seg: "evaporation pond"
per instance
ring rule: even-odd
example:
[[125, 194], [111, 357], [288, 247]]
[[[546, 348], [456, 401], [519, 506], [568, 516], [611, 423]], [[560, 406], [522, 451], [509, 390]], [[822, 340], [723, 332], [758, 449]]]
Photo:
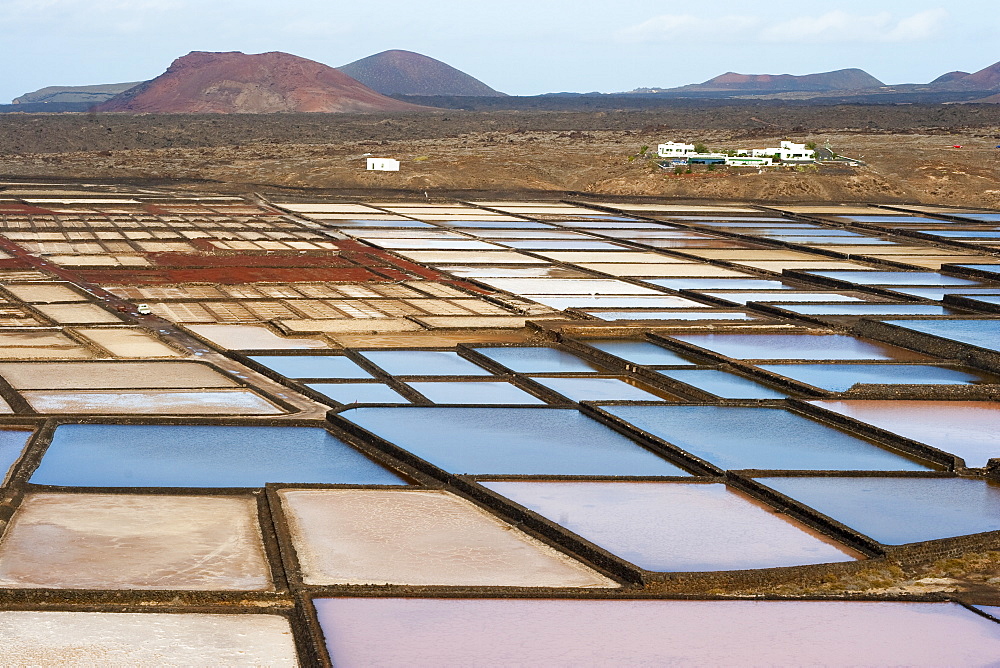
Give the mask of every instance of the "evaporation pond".
[[1000, 484], [983, 480], [960, 478], [910, 478], [774, 477], [757, 479], [762, 483], [884, 544], [895, 545], [1000, 530]]
[[686, 298], [667, 295], [661, 297], [643, 296], [608, 296], [602, 295], [570, 297], [536, 296], [531, 297], [532, 301], [560, 310], [572, 308], [603, 308], [616, 309], [637, 308], [644, 309], [695, 308], [704, 307], [705, 304]]
[[957, 217], [986, 222], [1000, 222], [1000, 214], [996, 213], [974, 213], [970, 214], [962, 214]]
[[118, 612], [82, 612], [8, 610], [0, 612], [0, 664], [7, 666], [73, 665], [78, 666], [174, 666], [197, 667], [222, 666], [268, 666], [274, 668], [291, 668], [299, 665], [293, 633], [287, 617], [277, 614], [237, 614]]
[[330, 221], [327, 224], [334, 227], [340, 226], [357, 227], [369, 227], [410, 228], [428, 228], [432, 227], [430, 224], [422, 222], [411, 220], [377, 219], [350, 219], [346, 220]]
[[444, 226], [464, 228], [503, 229], [552, 229], [552, 226], [538, 222], [523, 220], [514, 221], [496, 220], [441, 220], [437, 223]]
[[935, 272], [897, 271], [828, 271], [818, 270], [809, 272], [810, 274], [861, 285], [909, 285], [932, 286], [965, 286], [980, 285], [981, 283], [977, 281], [943, 275]]
[[984, 467], [990, 458], [1000, 457], [1000, 402], [979, 401], [873, 400], [844, 400], [840, 401], [810, 401], [816, 406], [925, 444], [935, 447], [963, 458], [969, 467]]
[[128, 390], [136, 388], [162, 389], [201, 388], [230, 388], [237, 385], [232, 379], [206, 364], [186, 361], [91, 361], [87, 362], [0, 362], [0, 374], [10, 385], [19, 390], [73, 389], [84, 390]]
[[458, 474], [621, 475], [675, 476], [688, 474], [628, 438], [573, 409], [527, 408], [374, 407], [345, 410], [337, 418], [345, 419], [451, 473]]
[[516, 372], [525, 373], [593, 373], [606, 371], [606, 369], [565, 351], [544, 347], [500, 347], [496, 348], [475, 348], [476, 352], [485, 356], [499, 363]]
[[818, 226], [812, 226], [808, 227], [792, 228], [782, 227], [760, 228], [753, 230], [753, 234], [758, 235], [780, 235], [801, 238], [808, 238], [813, 236], [828, 237], [860, 237], [864, 236], [854, 232], [845, 230], [831, 229]]
[[635, 382], [628, 378], [564, 377], [533, 377], [532, 380], [559, 393], [573, 401], [644, 401], [681, 400], [675, 395]]
[[189, 330], [223, 348], [240, 350], [259, 349], [327, 349], [331, 347], [327, 341], [317, 338], [292, 338], [279, 335], [266, 326], [256, 325], [230, 324], [194, 324], [186, 326]]
[[325, 378], [366, 379], [373, 378], [370, 374], [349, 358], [344, 356], [251, 356], [250, 359], [288, 378]]
[[888, 323], [916, 331], [991, 350], [1000, 350], [1000, 319], [982, 320], [954, 320], [943, 319], [939, 320], [910, 320], [886, 321]]
[[819, 359], [926, 360], [927, 356], [895, 346], [838, 334], [679, 334], [672, 337], [678, 340], [698, 346], [735, 359]]
[[507, 382], [481, 381], [483, 382], [467, 381], [443, 382], [430, 381], [426, 382], [410, 382], [408, 385], [434, 403], [443, 404], [545, 404], [542, 400]]
[[204, 496], [180, 495], [26, 493], [0, 543], [0, 587], [13, 588], [152, 590], [273, 590], [259, 525], [257, 500], [248, 495], [222, 495]]
[[768, 280], [713, 278], [680, 278], [676, 279], [646, 279], [644, 282], [675, 290], [691, 289], [758, 290], [791, 289], [791, 287], [781, 281], [773, 280]]
[[880, 315], [948, 315], [952, 311], [940, 305], [930, 304], [897, 304], [875, 303], [845, 303], [843, 304], [783, 304], [781, 308], [788, 311], [805, 315], [861, 316]]
[[948, 221], [920, 216], [900, 215], [845, 215], [840, 217], [844, 218], [853, 222], [876, 223], [893, 223], [903, 225], [928, 224], [939, 223], [948, 223]]
[[132, 391], [121, 390], [107, 391], [21, 391], [22, 397], [39, 413], [105, 414], [208, 415], [269, 415], [282, 414], [284, 410], [250, 390], [193, 391], [152, 389]]
[[724, 469], [823, 470], [928, 470], [922, 465], [863, 440], [781, 408], [733, 406], [605, 406], [604, 410], [659, 438]]
[[30, 481], [37, 484], [90, 487], [260, 487], [269, 482], [279, 483], [405, 484], [400, 478], [323, 429], [300, 427], [236, 427], [232, 426], [79, 424], [57, 426], [51, 444]]
[[794, 243], [809, 245], [831, 245], [840, 246], [844, 245], [857, 246], [896, 246], [896, 242], [877, 238], [863, 237], [801, 236], [775, 235], [769, 235], [767, 238], [780, 241], [788, 241]]
[[645, 570], [667, 572], [751, 569], [849, 561], [858, 557], [853, 552], [755, 501], [720, 484], [672, 482], [482, 482], [484, 486], [538, 513]]
[[643, 341], [599, 340], [585, 341], [590, 346], [635, 364], [654, 366], [683, 365], [693, 365], [693, 363], [679, 354], [670, 350], [652, 343]]
[[986, 295], [995, 295], [1000, 294], [1000, 286], [995, 285], [991, 287], [969, 288], [971, 287], [893, 287], [892, 291], [898, 293], [929, 300], [941, 301], [948, 295], [961, 295], [965, 296]]
[[313, 383], [306, 386], [325, 395], [334, 401], [342, 404], [361, 403], [410, 403], [407, 399], [385, 384], [379, 383]]
[[706, 296], [744, 305], [754, 302], [766, 303], [771, 302], [857, 302], [864, 301], [857, 297], [831, 292], [795, 292], [791, 291], [781, 292], [770, 291], [766, 292], [703, 292]]
[[913, 230], [916, 232], [945, 238], [966, 239], [995, 239], [1000, 238], [1000, 232], [987, 230]]
[[720, 398], [733, 399], [781, 399], [788, 398], [786, 394], [750, 379], [738, 375], [715, 369], [686, 369], [682, 370], [660, 370], [660, 374], [710, 393]]
[[404, 376], [488, 376], [493, 374], [481, 367], [451, 351], [395, 350], [369, 351], [361, 353], [364, 357], [390, 374]]
[[554, 587], [616, 587], [614, 582], [511, 526], [467, 500], [440, 490], [334, 489], [291, 489], [278, 492], [306, 585], [365, 584]]
[[27, 429], [7, 428], [0, 428], [0, 484], [2, 484], [10, 469], [20, 456], [28, 440], [31, 436], [33, 432]]
[[755, 318], [743, 312], [709, 311], [589, 311], [588, 314], [605, 321], [634, 320], [750, 320]]
[[760, 368], [791, 379], [833, 392], [844, 392], [858, 384], [974, 385], [979, 384], [995, 384], [1000, 382], [1000, 377], [971, 368], [960, 370], [954, 368], [925, 365], [868, 364], [763, 364]]
[[904, 666], [911, 668], [972, 667], [995, 666], [1000, 652], [1000, 625], [954, 603], [866, 601], [629, 600], [492, 598], [440, 598], [341, 597], [313, 599], [332, 662], [338, 666], [411, 667], [417, 665], [444, 668], [475, 666], [544, 666], [548, 668], [582, 668], [596, 666]]

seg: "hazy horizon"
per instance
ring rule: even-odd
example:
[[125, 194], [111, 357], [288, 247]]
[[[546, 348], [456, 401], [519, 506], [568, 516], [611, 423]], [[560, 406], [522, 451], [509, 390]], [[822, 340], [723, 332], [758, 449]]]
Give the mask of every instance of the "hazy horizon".
[[288, 52], [336, 67], [388, 49], [406, 49], [439, 59], [508, 94], [531, 95], [549, 92], [617, 92], [643, 87], [669, 87], [704, 81], [727, 71], [754, 74], [805, 74], [857, 67], [888, 83], [925, 83], [951, 70], [977, 71], [1000, 60], [1000, 49], [991, 52], [1000, 23], [1000, 15], [982, 0], [946, 6], [938, 2], [858, 1], [805, 6], [800, 2], [777, 0], [762, 7], [732, 0], [720, 0], [700, 10], [682, 11], [654, 0], [620, 0], [615, 4], [580, 1], [473, 3], [445, 0], [433, 3], [386, 1], [376, 4], [335, 6], [314, 0], [290, 0], [281, 6], [256, 0], [89, 0], [0, 0], [0, 24], [6, 28], [7, 64], [0, 82], [0, 103], [45, 86], [74, 86], [146, 80], [161, 74], [173, 60], [191, 51]]

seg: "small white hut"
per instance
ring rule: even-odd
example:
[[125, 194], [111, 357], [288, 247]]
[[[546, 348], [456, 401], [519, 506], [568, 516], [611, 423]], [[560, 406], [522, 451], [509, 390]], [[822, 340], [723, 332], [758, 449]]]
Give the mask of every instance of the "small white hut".
[[395, 159], [387, 158], [367, 157], [367, 171], [400, 171], [400, 161]]

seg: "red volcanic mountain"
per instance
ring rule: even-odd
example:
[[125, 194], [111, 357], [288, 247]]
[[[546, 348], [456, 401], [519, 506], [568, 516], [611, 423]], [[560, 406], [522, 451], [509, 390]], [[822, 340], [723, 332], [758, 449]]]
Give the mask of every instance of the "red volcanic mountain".
[[426, 108], [385, 97], [336, 69], [301, 57], [279, 52], [249, 55], [238, 52], [193, 52], [174, 61], [162, 75], [121, 94], [94, 108], [100, 112], [163, 113], [265, 113], [288, 112], [389, 112], [426, 110]]
[[968, 74], [958, 72], [940, 77], [930, 84], [934, 89], [945, 91], [989, 91], [1000, 90], [1000, 61], [974, 73]]
[[882, 87], [883, 83], [862, 70], [853, 68], [829, 72], [797, 76], [788, 74], [774, 75], [765, 74], [751, 75], [729, 72], [702, 83], [685, 86], [673, 90], [682, 91], [719, 91], [777, 92], [800, 91], [829, 91], [866, 89]]
[[999, 62], [960, 79], [959, 82], [963, 87], [974, 90], [987, 90], [1000, 89], [1000, 62]]
[[471, 76], [445, 63], [421, 54], [403, 50], [388, 50], [339, 67], [341, 71], [378, 92], [387, 95], [489, 96], [506, 96]]

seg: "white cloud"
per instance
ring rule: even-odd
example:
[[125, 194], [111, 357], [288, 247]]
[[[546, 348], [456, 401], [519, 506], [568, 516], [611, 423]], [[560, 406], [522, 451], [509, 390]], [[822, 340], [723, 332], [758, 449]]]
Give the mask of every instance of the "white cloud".
[[641, 23], [618, 30], [614, 35], [619, 41], [640, 42], [665, 42], [677, 40], [678, 37], [689, 36], [731, 34], [753, 28], [760, 24], [760, 19], [753, 17], [732, 15], [710, 18], [697, 16], [689, 14], [675, 15], [668, 14], [655, 17]]
[[888, 11], [869, 15], [857, 15], [838, 10], [814, 17], [797, 17], [765, 28], [759, 35], [764, 42], [804, 42], [821, 41], [844, 42], [897, 42], [923, 40], [933, 36], [949, 14], [943, 8], [925, 11], [897, 20]]
[[890, 41], [898, 41], [924, 39], [931, 37], [938, 32], [939, 27], [948, 19], [948, 12], [943, 9], [936, 9], [922, 12], [901, 20], [888, 36]]

